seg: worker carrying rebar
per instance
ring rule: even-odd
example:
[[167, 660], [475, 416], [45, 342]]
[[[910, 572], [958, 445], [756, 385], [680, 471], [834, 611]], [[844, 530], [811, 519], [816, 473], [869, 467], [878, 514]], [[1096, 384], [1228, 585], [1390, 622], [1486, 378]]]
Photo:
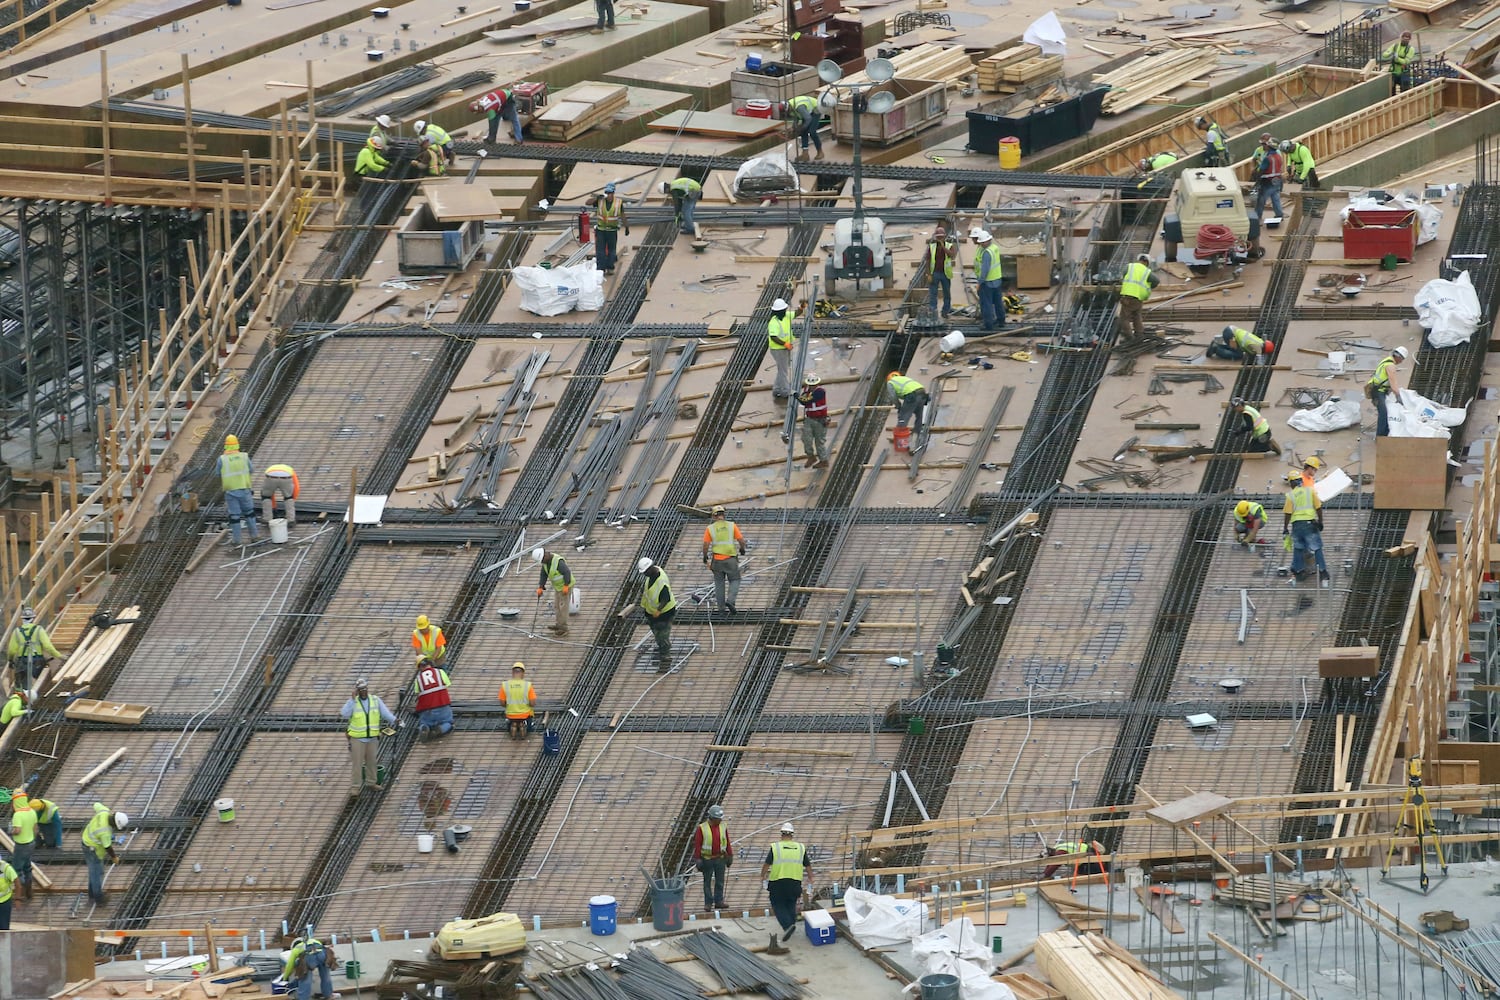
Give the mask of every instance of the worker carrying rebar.
[[913, 422], [913, 435], [920, 435], [923, 425], [925, 408], [930, 399], [928, 392], [922, 384], [898, 371], [893, 371], [887, 375], [887, 385], [893, 395], [897, 405], [897, 426], [905, 428], [909, 422]]
[[1066, 862], [1055, 863], [1044, 867], [1043, 879], [1052, 878], [1060, 869], [1071, 868], [1070, 876], [1102, 874], [1108, 870], [1103, 845], [1096, 841], [1087, 842], [1058, 840], [1048, 852], [1047, 856], [1051, 857], [1085, 855], [1090, 856], [1076, 861], [1070, 865]]
[[724, 822], [724, 811], [721, 805], [716, 804], [708, 807], [706, 820], [696, 828], [691, 844], [690, 853], [703, 877], [704, 910], [722, 909], [725, 905], [725, 879], [727, 870], [733, 863], [734, 853], [730, 835]]
[[1137, 163], [1138, 173], [1147, 174], [1164, 169], [1176, 163], [1179, 157], [1169, 151], [1163, 151], [1148, 157], [1143, 157]]
[[773, 386], [773, 397], [780, 399], [792, 396], [791, 371], [791, 353], [797, 341], [797, 332], [795, 328], [796, 312], [784, 298], [777, 297], [773, 302], [767, 324], [768, 346], [776, 371], [775, 382]]
[[319, 997], [328, 998], [335, 996], [332, 986], [330, 966], [336, 964], [336, 958], [331, 949], [315, 937], [299, 938], [293, 939], [283, 970], [282, 978], [289, 984], [295, 984], [297, 1000], [311, 1000], [314, 974], [319, 978]]
[[360, 151], [356, 159], [355, 173], [360, 176], [370, 176], [384, 173], [391, 166], [391, 162], [383, 154], [387, 147], [386, 141], [378, 136], [372, 136]]
[[1280, 445], [1274, 440], [1269, 422], [1259, 410], [1240, 397], [1236, 397], [1231, 400], [1231, 410], [1239, 418], [1238, 425], [1231, 430], [1233, 434], [1249, 434], [1248, 452], [1256, 453], [1272, 452], [1279, 456], [1282, 452]]
[[341, 717], [346, 721], [346, 732], [351, 758], [350, 798], [357, 797], [365, 787], [381, 790], [385, 787], [381, 779], [378, 762], [379, 741], [385, 724], [402, 725], [380, 697], [370, 695], [366, 678], [359, 678], [355, 683], [354, 692], [341, 709]]
[[1389, 70], [1395, 90], [1399, 93], [1410, 89], [1412, 85], [1412, 65], [1417, 59], [1418, 49], [1411, 31], [1403, 31], [1399, 39], [1383, 50], [1378, 62], [1389, 66]]
[[116, 863], [118, 859], [115, 847], [115, 832], [125, 830], [130, 822], [127, 814], [121, 811], [112, 811], [103, 803], [93, 802], [93, 814], [80, 835], [87, 869], [88, 896], [97, 905], [106, 905], [107, 899], [103, 886], [105, 862]]
[[509, 728], [509, 735], [514, 739], [525, 739], [529, 733], [530, 721], [533, 717], [536, 698], [535, 689], [526, 677], [527, 668], [524, 662], [513, 662], [511, 678], [501, 684], [497, 699], [503, 704]]
[[499, 125], [502, 119], [511, 122], [515, 144], [523, 143], [522, 127], [519, 118], [518, 103], [512, 90], [502, 87], [486, 94], [469, 105], [471, 111], [485, 113], [488, 123], [488, 133], [485, 145], [496, 145]]
[[822, 114], [817, 98], [807, 95], [801, 95], [782, 103], [779, 108], [782, 117], [786, 120], [790, 137], [795, 138], [800, 144], [794, 160], [798, 162], [808, 161], [808, 148], [810, 143], [815, 149], [815, 160], [820, 161], [825, 159], [819, 134], [822, 118]]
[[725, 508], [716, 504], [711, 510], [711, 521], [705, 530], [702, 541], [702, 559], [712, 574], [717, 606], [720, 611], [735, 612], [741, 577], [739, 557], [746, 553], [746, 544], [739, 526], [734, 522], [727, 519]]
[[974, 262], [974, 268], [983, 329], [990, 331], [1004, 329], [1006, 316], [1003, 300], [1003, 272], [1000, 248], [994, 244], [992, 234], [983, 228], [975, 227], [970, 231], [970, 237], [978, 247]]
[[[949, 236], [945, 228], [939, 225], [927, 243], [923, 260], [929, 289], [929, 311], [944, 318], [950, 316], [952, 311], [951, 281], [956, 261], [957, 242]], [[937, 305], [940, 290], [943, 302], [940, 315]]]
[[435, 177], [445, 176], [446, 172], [446, 161], [439, 147], [435, 145], [430, 137], [423, 135], [419, 141], [419, 149], [414, 161], [418, 176]]
[[278, 517], [284, 517], [289, 527], [296, 525], [296, 501], [300, 493], [300, 483], [294, 468], [285, 462], [269, 466], [265, 471], [261, 486], [261, 500], [264, 517], [267, 523]]
[[32, 861], [34, 853], [37, 828], [37, 815], [31, 807], [28, 795], [24, 788], [17, 788], [12, 792], [11, 803], [13, 814], [10, 826], [10, 835], [14, 845], [12, 863], [18, 875], [23, 897], [28, 902], [32, 899], [33, 887]]
[[1282, 140], [1279, 147], [1285, 159], [1286, 179], [1298, 181], [1304, 190], [1317, 190], [1321, 185], [1315, 168], [1316, 164], [1310, 149], [1306, 144], [1293, 139]]
[[1406, 347], [1398, 346], [1377, 364], [1373, 374], [1366, 384], [1366, 393], [1374, 405], [1377, 413], [1376, 437], [1389, 436], [1390, 432], [1387, 406], [1389, 397], [1393, 396], [1400, 402], [1400, 389], [1393, 370], [1409, 357]]
[[28, 694], [26, 690], [16, 687], [9, 696], [0, 710], [0, 730], [7, 726], [13, 721], [28, 714]]
[[674, 180], [661, 182], [661, 192], [670, 196], [674, 204], [675, 220], [682, 234], [696, 235], [696, 224], [694, 218], [695, 207], [702, 194], [701, 183], [691, 178], [681, 177]]
[[38, 834], [44, 847], [51, 849], [61, 849], [63, 841], [63, 819], [59, 808], [56, 803], [44, 798], [31, 796], [31, 809], [37, 814]]
[[1143, 306], [1150, 296], [1151, 290], [1160, 284], [1160, 280], [1152, 271], [1150, 254], [1140, 253], [1134, 262], [1127, 266], [1118, 293], [1120, 310], [1119, 321], [1121, 334], [1126, 334], [1128, 329], [1128, 339], [1144, 338], [1145, 332], [1142, 317]]
[[1248, 499], [1239, 501], [1234, 508], [1234, 527], [1235, 541], [1248, 548], [1260, 542], [1259, 533], [1266, 525], [1266, 514], [1263, 504]]
[[34, 608], [27, 606], [22, 608], [20, 624], [11, 632], [7, 648], [8, 659], [15, 678], [13, 688], [30, 692], [33, 683], [40, 675], [50, 659], [61, 659], [62, 655], [53, 644], [46, 629], [37, 622]]
[[418, 119], [415, 124], [415, 133], [419, 139], [425, 138], [430, 140], [433, 146], [440, 150], [447, 165], [451, 166], [457, 161], [452, 136], [434, 122]]
[[431, 624], [427, 615], [421, 614], [416, 617], [415, 627], [411, 635], [411, 647], [420, 655], [428, 658], [438, 665], [442, 665], [446, 658], [446, 638], [441, 627]]
[[1309, 554], [1316, 561], [1321, 587], [1328, 588], [1331, 584], [1331, 578], [1327, 568], [1322, 539], [1323, 521], [1321, 501], [1313, 488], [1303, 484], [1300, 470], [1287, 473], [1286, 480], [1291, 488], [1285, 496], [1283, 532], [1284, 545], [1292, 552], [1290, 584], [1294, 586], [1308, 574], [1304, 568]]
[[1201, 115], [1195, 119], [1194, 127], [1204, 133], [1204, 165], [1208, 167], [1229, 166], [1229, 153], [1227, 145], [1229, 138], [1227, 131], [1216, 121]]
[[829, 450], [827, 440], [829, 421], [829, 414], [826, 392], [821, 384], [821, 377], [815, 373], [806, 373], [797, 401], [804, 411], [800, 426], [805, 468], [827, 468], [829, 464]]
[[619, 232], [623, 228], [628, 237], [630, 230], [623, 200], [616, 195], [617, 181], [611, 181], [605, 185], [602, 194], [594, 202], [595, 263], [597, 268], [605, 274], [613, 274], [618, 262], [618, 242]]
[[554, 622], [548, 629], [558, 636], [566, 636], [569, 630], [568, 621], [574, 577], [568, 564], [562, 556], [539, 547], [531, 551], [531, 560], [539, 565], [540, 573], [536, 594], [539, 602], [549, 584], [554, 591]]
[[14, 891], [19, 877], [15, 869], [7, 862], [0, 860], [0, 931], [10, 931], [10, 926]]
[[1250, 359], [1262, 355], [1271, 355], [1275, 349], [1274, 342], [1260, 338], [1250, 331], [1227, 324], [1222, 330], [1219, 338], [1211, 343], [1205, 353], [1210, 357], [1237, 361]]
[[248, 523], [249, 540], [254, 543], [258, 536], [255, 500], [252, 489], [254, 471], [251, 457], [240, 450], [240, 443], [236, 435], [226, 435], [223, 451], [217, 462], [217, 469], [223, 490], [231, 534], [231, 544], [238, 546], [242, 541], [242, 527]]
[[[790, 821], [781, 824], [778, 840], [771, 845], [761, 867], [761, 877], [775, 918], [782, 929], [781, 942], [789, 941], [795, 932], [799, 905], [806, 891], [805, 884], [812, 879], [812, 867], [806, 847], [795, 839], [795, 829]], [[782, 951], [773, 933], [771, 939], [771, 953]]]
[[676, 614], [677, 603], [666, 571], [650, 559], [643, 556], [637, 563], [637, 572], [644, 577], [644, 586], [640, 605], [656, 644], [657, 658], [660, 665], [670, 664], [672, 654], [671, 637], [671, 626]]
[[453, 730], [453, 715], [450, 692], [451, 680], [447, 671], [438, 666], [427, 656], [419, 656], [416, 662], [416, 676], [413, 683], [413, 691], [417, 696], [416, 710], [418, 717], [418, 736], [423, 742], [446, 735]]
[[1304, 461], [1301, 472], [1301, 476], [1302, 484], [1309, 487], [1314, 487], [1316, 476], [1323, 466], [1321, 459], [1314, 455], [1309, 457]]

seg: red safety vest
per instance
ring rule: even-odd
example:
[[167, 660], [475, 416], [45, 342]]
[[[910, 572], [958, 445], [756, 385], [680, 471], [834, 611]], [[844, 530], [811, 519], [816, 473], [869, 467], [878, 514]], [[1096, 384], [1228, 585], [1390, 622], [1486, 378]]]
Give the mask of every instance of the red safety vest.
[[700, 857], [707, 859], [714, 859], [724, 857], [729, 853], [729, 841], [727, 827], [722, 823], [705, 822], [699, 825], [700, 844]]
[[416, 707], [418, 712], [451, 704], [448, 684], [444, 679], [440, 670], [431, 666], [421, 668], [417, 673], [416, 685], [419, 696]]
[[828, 417], [828, 410], [826, 394], [821, 388], [815, 388], [810, 392], [803, 392], [803, 398], [805, 415], [807, 419], [826, 421]]

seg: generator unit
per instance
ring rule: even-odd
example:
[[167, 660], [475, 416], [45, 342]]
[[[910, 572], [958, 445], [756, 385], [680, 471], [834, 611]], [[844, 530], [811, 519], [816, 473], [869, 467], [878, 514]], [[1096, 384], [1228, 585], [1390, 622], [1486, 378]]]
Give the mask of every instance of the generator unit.
[[[1191, 267], [1207, 270], [1215, 265], [1244, 263], [1261, 255], [1258, 244], [1260, 224], [1247, 208], [1244, 194], [1239, 181], [1232, 169], [1203, 167], [1183, 171], [1174, 183], [1169, 210], [1163, 221], [1162, 234], [1168, 261], [1179, 261]], [[1213, 227], [1211, 245], [1200, 246], [1200, 234], [1207, 225]]]
[[476, 919], [461, 919], [448, 922], [439, 931], [431, 950], [444, 959], [466, 959], [489, 958], [524, 950], [526, 946], [525, 930], [518, 915], [500, 912]]

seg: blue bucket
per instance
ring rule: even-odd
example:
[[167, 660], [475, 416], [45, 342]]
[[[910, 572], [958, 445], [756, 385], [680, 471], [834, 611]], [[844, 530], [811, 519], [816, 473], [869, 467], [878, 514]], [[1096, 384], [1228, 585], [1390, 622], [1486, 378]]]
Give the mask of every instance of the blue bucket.
[[543, 754], [554, 755], [560, 754], [562, 745], [560, 732], [554, 729], [549, 728], [544, 731], [543, 738]]
[[762, 66], [762, 56], [758, 53], [752, 52], [747, 55], [745, 61], [745, 69], [750, 72], [757, 72], [761, 70]]
[[607, 895], [598, 895], [589, 899], [590, 929], [595, 936], [608, 936], [614, 934], [616, 930], [617, 912], [617, 902], [615, 897]]

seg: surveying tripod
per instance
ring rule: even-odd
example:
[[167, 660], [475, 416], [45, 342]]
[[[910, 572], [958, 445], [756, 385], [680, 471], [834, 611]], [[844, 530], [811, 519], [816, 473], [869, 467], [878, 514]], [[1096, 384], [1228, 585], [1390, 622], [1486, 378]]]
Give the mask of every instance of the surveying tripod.
[[1426, 855], [1426, 841], [1430, 837], [1443, 877], [1447, 875], [1447, 866], [1443, 851], [1442, 840], [1432, 816], [1431, 807], [1423, 791], [1422, 760], [1419, 756], [1408, 759], [1408, 781], [1382, 870], [1382, 878], [1388, 874], [1398, 847], [1398, 840], [1406, 830], [1413, 830], [1416, 838], [1420, 888], [1425, 894], [1430, 884]]

